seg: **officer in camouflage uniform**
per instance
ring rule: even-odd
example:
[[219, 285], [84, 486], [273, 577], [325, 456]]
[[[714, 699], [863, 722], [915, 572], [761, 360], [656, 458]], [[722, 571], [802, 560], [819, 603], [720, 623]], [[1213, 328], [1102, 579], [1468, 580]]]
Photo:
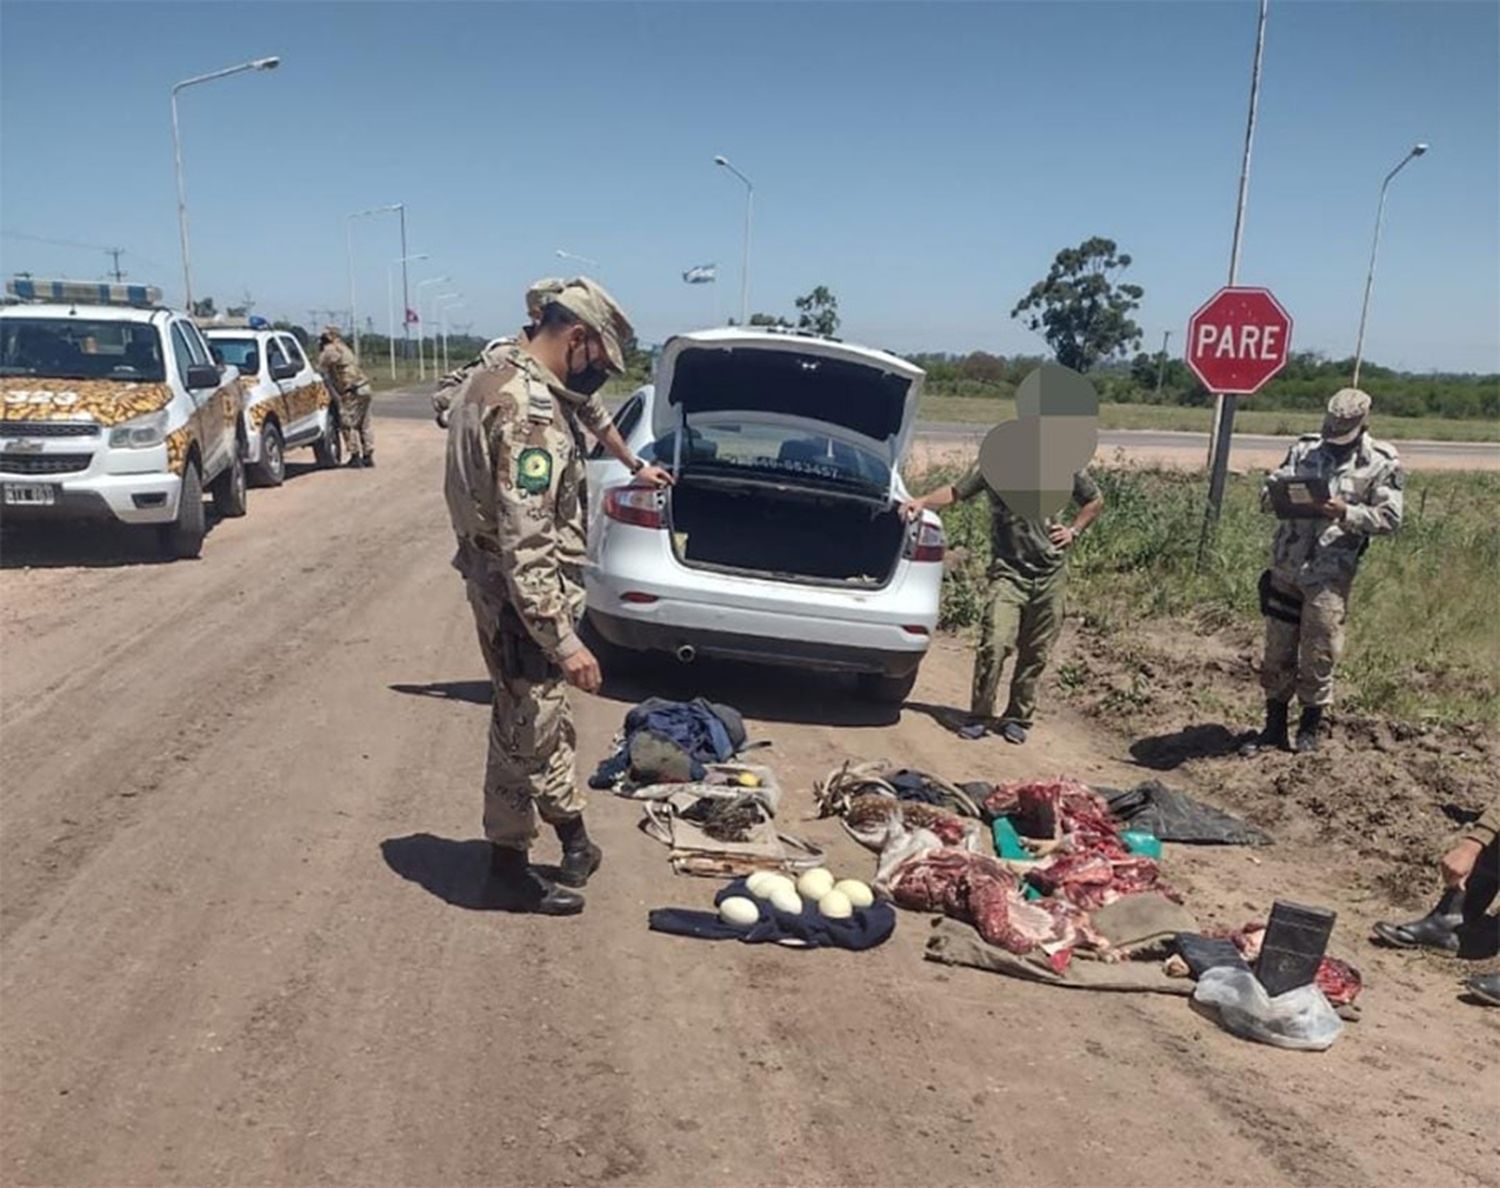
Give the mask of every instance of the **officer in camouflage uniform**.
[[[496, 365], [502, 350], [516, 343], [515, 337], [500, 337], [487, 342], [479, 357], [448, 373], [439, 379], [432, 398], [436, 421], [439, 427], [447, 427], [449, 409], [453, 398], [470, 373], [482, 365]], [[561, 291], [565, 284], [562, 279], [544, 278], [533, 283], [526, 295], [527, 318], [533, 328], [539, 320], [543, 306]]]
[[1035, 715], [1037, 686], [1063, 622], [1068, 549], [1103, 510], [1103, 497], [1093, 478], [1082, 469], [1073, 476], [1072, 501], [1078, 510], [1071, 526], [1055, 522], [1039, 524], [1013, 511], [985, 482], [977, 464], [961, 480], [907, 504], [903, 510], [908, 519], [986, 493], [990, 504], [992, 555], [973, 673], [971, 716], [977, 722], [992, 722], [1002, 667], [1009, 656], [1016, 655], [1007, 706], [999, 724], [999, 732], [1009, 743], [1024, 744]]
[[341, 331], [336, 325], [325, 326], [321, 338], [318, 365], [339, 400], [340, 418], [350, 468], [373, 467], [373, 432], [370, 419], [371, 391], [369, 380], [359, 367], [355, 354], [343, 340]]
[[1343, 650], [1349, 593], [1359, 561], [1372, 536], [1396, 532], [1402, 519], [1404, 474], [1395, 447], [1369, 436], [1367, 425], [1371, 402], [1366, 392], [1345, 388], [1330, 399], [1321, 433], [1302, 436], [1291, 448], [1281, 467], [1268, 476], [1261, 495], [1262, 511], [1273, 511], [1271, 485], [1290, 479], [1320, 479], [1328, 483], [1329, 499], [1312, 506], [1310, 515], [1281, 519], [1272, 543], [1271, 566], [1261, 578], [1261, 603], [1266, 625], [1261, 681], [1266, 697], [1266, 726], [1243, 750], [1250, 754], [1269, 747], [1288, 749], [1288, 707], [1294, 692], [1302, 705], [1294, 749], [1302, 753], [1316, 749], [1323, 713], [1332, 698], [1334, 670]]
[[[575, 914], [585, 900], [569, 887], [582, 887], [601, 862], [601, 851], [588, 839], [582, 815], [585, 801], [576, 781], [573, 726], [564, 683], [595, 693], [603, 680], [598, 663], [575, 631], [583, 608], [585, 428], [590, 431], [643, 482], [663, 486], [671, 477], [634, 457], [620, 438], [596, 393], [609, 374], [624, 370], [623, 344], [632, 337], [631, 326], [614, 300], [594, 282], [582, 277], [562, 285], [541, 308], [537, 323], [471, 371], [450, 402], [445, 495], [459, 546], [453, 564], [465, 578], [483, 655], [494, 687], [484, 792], [484, 830], [493, 846], [491, 872], [500, 907], [546, 914]], [[556, 883], [528, 865], [538, 815], [556, 830], [564, 853]]]

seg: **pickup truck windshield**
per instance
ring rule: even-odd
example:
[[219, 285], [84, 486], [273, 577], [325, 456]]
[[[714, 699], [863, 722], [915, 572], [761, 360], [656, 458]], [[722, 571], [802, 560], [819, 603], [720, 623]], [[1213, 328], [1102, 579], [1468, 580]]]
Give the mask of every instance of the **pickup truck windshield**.
[[0, 320], [0, 375], [52, 378], [161, 382], [166, 378], [159, 332], [155, 326], [139, 323], [71, 318], [59, 319], [8, 317]]
[[[731, 424], [689, 425], [682, 455], [683, 468], [703, 473], [742, 474], [868, 488], [882, 494], [890, 487], [890, 470], [880, 457], [836, 438], [786, 426], [742, 422]], [[653, 459], [670, 466], [675, 452], [675, 432], [647, 447]]]

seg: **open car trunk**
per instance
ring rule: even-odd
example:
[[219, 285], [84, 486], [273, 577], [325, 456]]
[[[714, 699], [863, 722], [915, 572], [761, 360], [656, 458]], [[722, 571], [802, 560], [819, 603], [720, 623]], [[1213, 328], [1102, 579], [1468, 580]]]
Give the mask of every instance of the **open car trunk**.
[[669, 497], [674, 554], [686, 566], [824, 585], [877, 588], [888, 583], [901, 554], [906, 529], [896, 506], [888, 499], [790, 487], [782, 483], [742, 478], [701, 477], [685, 473]]

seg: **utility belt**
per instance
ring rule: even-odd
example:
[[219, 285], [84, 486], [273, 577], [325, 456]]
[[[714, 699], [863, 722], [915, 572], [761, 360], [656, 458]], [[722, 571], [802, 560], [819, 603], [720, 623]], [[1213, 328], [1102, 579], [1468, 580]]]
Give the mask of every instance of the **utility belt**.
[[1301, 624], [1303, 601], [1302, 595], [1274, 587], [1271, 569], [1266, 569], [1261, 575], [1259, 581], [1259, 600], [1261, 613], [1265, 617], [1292, 624]]

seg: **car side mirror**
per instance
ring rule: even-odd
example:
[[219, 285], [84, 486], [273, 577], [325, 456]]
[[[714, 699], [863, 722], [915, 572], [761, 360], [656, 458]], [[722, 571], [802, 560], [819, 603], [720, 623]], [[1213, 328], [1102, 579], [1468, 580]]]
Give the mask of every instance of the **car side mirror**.
[[188, 367], [185, 379], [185, 385], [191, 390], [199, 390], [209, 388], [217, 388], [221, 382], [221, 376], [217, 367], [209, 364], [199, 364]]
[[278, 381], [294, 378], [298, 373], [299, 369], [296, 364], [289, 362], [273, 363], [271, 367], [271, 378]]

